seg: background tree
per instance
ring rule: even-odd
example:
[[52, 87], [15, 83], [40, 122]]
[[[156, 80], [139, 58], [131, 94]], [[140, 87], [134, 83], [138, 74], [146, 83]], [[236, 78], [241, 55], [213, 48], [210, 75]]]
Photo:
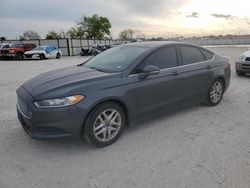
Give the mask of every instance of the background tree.
[[85, 32], [81, 27], [77, 26], [78, 27], [73, 27], [66, 33], [70, 35], [70, 38], [74, 39], [77, 38], [85, 38]]
[[28, 30], [24, 32], [23, 35], [20, 36], [20, 39], [31, 40], [36, 39], [40, 39], [41, 38], [39, 34], [37, 32], [30, 30]]
[[46, 37], [44, 38], [49, 39], [59, 39], [60, 38], [59, 34], [55, 31], [49, 31], [46, 35]]
[[85, 36], [89, 39], [103, 39], [105, 35], [110, 35], [111, 24], [108, 18], [106, 17], [99, 16], [95, 14], [91, 17], [86, 17], [88, 16], [83, 17], [83, 19], [78, 25], [83, 28], [86, 28], [87, 32], [87, 36]]
[[123, 40], [127, 40], [140, 39], [145, 39], [145, 33], [144, 35], [141, 31], [137, 30], [130, 29], [126, 29], [122, 31], [119, 33], [119, 39]]
[[57, 39], [66, 38], [67, 37], [65, 32], [62, 30], [58, 31], [60, 32], [53, 31], [49, 31], [46, 35], [46, 39]]
[[80, 38], [95, 39], [102, 39], [110, 35], [110, 32], [111, 24], [108, 18], [106, 17], [99, 16], [95, 14], [94, 15], [90, 17], [86, 16], [85, 15], [79, 23], [78, 23], [76, 27], [70, 29], [68, 32], [71, 38], [77, 38], [82, 37]]
[[1, 38], [0, 36], [0, 41], [5, 41], [6, 39], [6, 38], [2, 36]]

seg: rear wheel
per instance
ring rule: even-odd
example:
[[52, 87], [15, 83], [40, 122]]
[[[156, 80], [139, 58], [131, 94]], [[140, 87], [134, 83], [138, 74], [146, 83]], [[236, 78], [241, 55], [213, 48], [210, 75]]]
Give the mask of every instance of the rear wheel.
[[237, 76], [245, 76], [246, 74], [246, 73], [238, 71], [236, 71]]
[[84, 128], [84, 136], [85, 138], [89, 143], [94, 145], [98, 147], [104, 147], [110, 145], [116, 141], [117, 141], [121, 134], [125, 125], [126, 117], [123, 108], [119, 105], [115, 103], [105, 103], [98, 106], [90, 113], [85, 123]]
[[41, 54], [39, 55], [40, 59], [41, 60], [45, 59], [45, 55], [43, 54]]
[[60, 55], [61, 57], [60, 53], [57, 53], [56, 58], [59, 59], [60, 59]]
[[22, 53], [18, 53], [17, 52], [16, 57], [18, 60], [23, 60], [24, 58]]
[[221, 100], [223, 96], [224, 88], [224, 82], [220, 79], [218, 79], [214, 81], [212, 85], [211, 85], [209, 90], [207, 94], [207, 98], [206, 103], [208, 106], [216, 106]]

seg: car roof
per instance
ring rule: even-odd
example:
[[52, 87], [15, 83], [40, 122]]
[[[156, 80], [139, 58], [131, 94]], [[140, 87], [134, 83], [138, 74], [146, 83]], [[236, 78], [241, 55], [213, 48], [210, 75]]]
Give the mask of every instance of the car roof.
[[125, 44], [125, 45], [130, 46], [137, 46], [146, 47], [151, 49], [156, 48], [162, 46], [173, 44], [181, 44], [185, 45], [196, 46], [196, 47], [198, 46], [193, 44], [181, 42], [171, 41], [147, 41], [145, 42], [137, 42]]

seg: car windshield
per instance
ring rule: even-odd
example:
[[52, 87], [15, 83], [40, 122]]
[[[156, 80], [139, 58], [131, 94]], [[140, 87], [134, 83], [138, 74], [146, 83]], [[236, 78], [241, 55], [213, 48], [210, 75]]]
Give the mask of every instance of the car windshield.
[[10, 48], [23, 48], [23, 44], [15, 43], [13, 44], [12, 45], [11, 43]]
[[43, 46], [39, 46], [33, 49], [34, 50], [44, 50], [46, 48]]
[[139, 46], [118, 46], [103, 52], [100, 54], [92, 58], [82, 65], [82, 66], [99, 70], [105, 72], [119, 72], [124, 70], [128, 67], [138, 58], [146, 51], [148, 50], [148, 48]]

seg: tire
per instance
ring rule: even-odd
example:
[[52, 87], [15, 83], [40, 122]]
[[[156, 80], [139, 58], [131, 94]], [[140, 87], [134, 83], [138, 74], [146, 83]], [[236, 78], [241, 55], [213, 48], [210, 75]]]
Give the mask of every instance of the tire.
[[40, 56], [39, 54], [40, 60], [44, 60], [45, 59], [45, 55], [44, 54], [40, 54]]
[[214, 81], [211, 85], [208, 91], [206, 98], [206, 105], [209, 106], [215, 106], [219, 104], [223, 96], [224, 92], [224, 87], [225, 89], [224, 82], [220, 79], [218, 79]]
[[246, 73], [238, 71], [236, 71], [237, 76], [245, 76], [246, 74]]
[[97, 147], [104, 147], [110, 145], [118, 140], [121, 135], [125, 125], [126, 121], [126, 117], [124, 111], [122, 107], [116, 103], [110, 102], [106, 103], [104, 103], [94, 108], [89, 115], [86, 120], [84, 126], [83, 133], [84, 137], [88, 142], [89, 143]]
[[60, 59], [61, 56], [59, 52], [58, 54], [57, 52], [56, 59]]
[[16, 57], [18, 60], [23, 60], [24, 58], [22, 53], [18, 53], [17, 52]]

